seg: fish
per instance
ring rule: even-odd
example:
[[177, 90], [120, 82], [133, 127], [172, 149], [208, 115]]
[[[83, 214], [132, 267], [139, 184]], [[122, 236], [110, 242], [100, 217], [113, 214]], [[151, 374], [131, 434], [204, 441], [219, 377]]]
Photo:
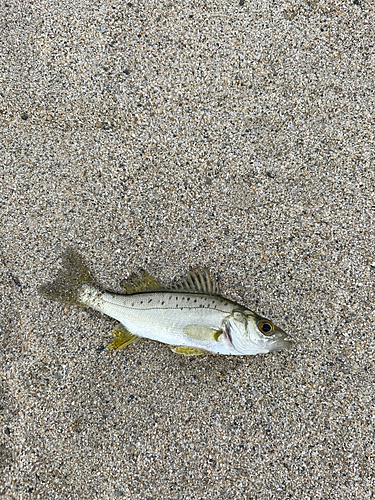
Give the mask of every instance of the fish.
[[212, 278], [208, 270], [199, 268], [188, 272], [184, 278], [167, 287], [143, 270], [120, 283], [124, 293], [114, 293], [103, 289], [94, 279], [82, 257], [75, 249], [69, 248], [62, 255], [62, 266], [55, 281], [39, 286], [38, 291], [42, 297], [81, 307], [89, 307], [115, 319], [120, 323], [113, 331], [114, 339], [108, 347], [114, 349], [121, 349], [144, 338], [167, 344], [175, 354], [194, 356], [207, 354], [222, 355], [254, 355], [281, 350], [290, 346], [292, 342], [287, 333], [272, 322], [242, 305], [220, 295], [220, 291], [216, 278]]

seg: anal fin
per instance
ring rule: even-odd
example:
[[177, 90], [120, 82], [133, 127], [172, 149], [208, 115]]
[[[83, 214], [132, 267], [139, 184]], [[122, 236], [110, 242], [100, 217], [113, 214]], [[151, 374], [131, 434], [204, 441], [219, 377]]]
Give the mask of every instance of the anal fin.
[[111, 349], [119, 350], [127, 346], [140, 340], [140, 337], [134, 335], [130, 332], [121, 324], [113, 330], [112, 334], [114, 338], [108, 348]]

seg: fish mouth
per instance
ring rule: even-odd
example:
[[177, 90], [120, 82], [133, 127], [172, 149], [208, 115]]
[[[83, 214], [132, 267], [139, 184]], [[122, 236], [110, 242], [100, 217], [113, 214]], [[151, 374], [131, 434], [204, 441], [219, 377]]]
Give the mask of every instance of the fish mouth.
[[275, 345], [270, 347], [269, 351], [280, 351], [293, 345], [293, 341], [287, 334], [283, 334], [286, 335], [276, 340]]

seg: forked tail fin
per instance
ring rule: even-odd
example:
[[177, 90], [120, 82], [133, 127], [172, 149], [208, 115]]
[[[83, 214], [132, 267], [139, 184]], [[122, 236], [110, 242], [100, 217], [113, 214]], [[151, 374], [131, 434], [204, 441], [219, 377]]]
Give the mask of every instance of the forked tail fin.
[[94, 280], [87, 268], [81, 256], [74, 249], [67, 249], [62, 256], [62, 267], [58, 276], [55, 281], [43, 285], [38, 288], [38, 293], [45, 298], [55, 300], [69, 304], [81, 305], [79, 298], [83, 285], [90, 284], [95, 284]]

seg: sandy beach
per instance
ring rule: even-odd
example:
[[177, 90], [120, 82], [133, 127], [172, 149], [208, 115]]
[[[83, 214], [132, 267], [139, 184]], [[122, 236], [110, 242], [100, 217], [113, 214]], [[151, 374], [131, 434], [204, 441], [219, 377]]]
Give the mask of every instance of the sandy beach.
[[[290, 2], [255, 1], [123, 1], [17, 2], [9, 0], [1, 6], [0, 91], [1, 156], [0, 175], [0, 497], [5, 500], [113, 500], [263, 500], [375, 499], [374, 359], [375, 285], [375, 181], [374, 6], [369, 0]], [[116, 321], [95, 312], [39, 298], [36, 287], [56, 277], [62, 252], [70, 246], [81, 252], [102, 287], [121, 292], [121, 282], [141, 267], [167, 285], [196, 265], [205, 267], [218, 276], [222, 294], [275, 321], [294, 341], [291, 349], [259, 356], [179, 356], [162, 344], [145, 339], [120, 351], [107, 350]]]

